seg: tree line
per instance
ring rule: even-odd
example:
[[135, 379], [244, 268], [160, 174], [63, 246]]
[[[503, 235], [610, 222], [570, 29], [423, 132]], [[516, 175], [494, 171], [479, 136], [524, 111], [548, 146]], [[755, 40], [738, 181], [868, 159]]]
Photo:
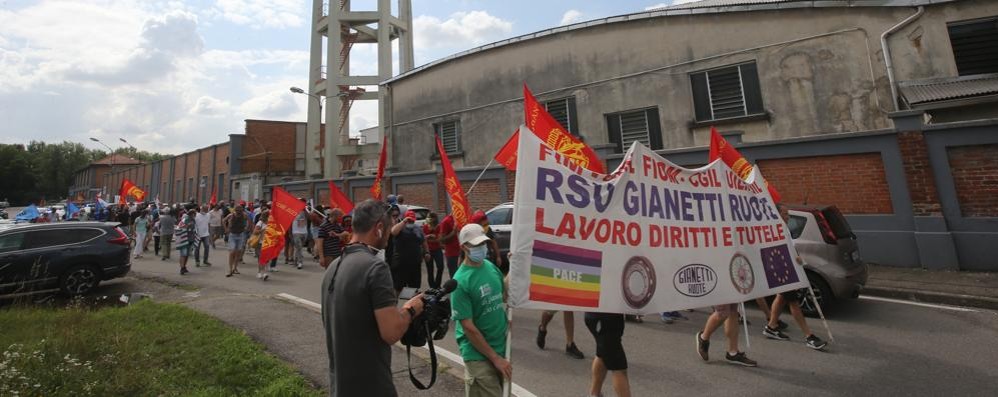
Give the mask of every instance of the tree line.
[[[67, 198], [69, 187], [74, 183], [74, 173], [90, 163], [108, 156], [106, 151], [87, 148], [83, 144], [65, 141], [56, 145], [38, 141], [32, 141], [28, 144], [0, 144], [0, 200], [8, 200], [12, 206], [21, 206], [39, 202], [43, 200], [50, 203], [61, 201]], [[130, 148], [118, 148], [115, 152], [145, 162], [156, 161], [170, 156], [138, 150]]]

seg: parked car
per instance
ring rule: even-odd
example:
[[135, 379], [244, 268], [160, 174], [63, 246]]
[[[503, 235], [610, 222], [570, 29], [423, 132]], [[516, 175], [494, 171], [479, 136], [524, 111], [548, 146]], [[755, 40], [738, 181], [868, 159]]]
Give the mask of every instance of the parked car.
[[0, 219], [8, 219], [9, 217], [9, 216], [5, 208], [0, 208]]
[[39, 291], [58, 287], [66, 295], [78, 295], [90, 292], [102, 281], [124, 276], [130, 271], [130, 239], [118, 226], [117, 222], [66, 222], [62, 223], [21, 224], [0, 228], [0, 295]]
[[[798, 253], [805, 262], [805, 269], [814, 294], [822, 308], [828, 307], [836, 300], [857, 298], [868, 278], [868, 266], [861, 258], [856, 237], [846, 219], [835, 206], [787, 206], [787, 225]], [[818, 312], [808, 299], [800, 305], [807, 316], [816, 316]]]
[[[836, 300], [856, 298], [867, 280], [868, 272], [867, 264], [860, 257], [856, 237], [846, 219], [835, 206], [787, 206], [787, 225], [798, 252], [805, 263], [805, 271], [817, 299], [823, 309], [829, 306]], [[502, 260], [507, 261], [512, 227], [513, 203], [503, 203], [489, 210], [487, 214], [491, 228], [495, 232]], [[806, 316], [814, 316], [818, 314], [817, 309], [808, 299], [800, 304]]]
[[0, 209], [6, 208], [10, 207], [10, 203], [5, 199], [6, 200], [0, 201]]
[[[407, 209], [416, 212], [416, 218], [415, 225], [422, 226], [425, 222], [428, 215], [431, 211], [430, 209], [422, 206], [414, 205], [406, 205]], [[404, 215], [403, 213], [399, 215]]]

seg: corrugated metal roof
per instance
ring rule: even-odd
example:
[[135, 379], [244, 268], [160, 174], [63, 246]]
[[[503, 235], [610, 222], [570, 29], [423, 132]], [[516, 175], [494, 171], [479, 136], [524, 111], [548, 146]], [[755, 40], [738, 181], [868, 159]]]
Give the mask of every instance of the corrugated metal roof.
[[653, 18], [705, 14], [783, 9], [809, 8], [862, 7], [905, 7], [924, 6], [952, 2], [960, 0], [702, 0], [700, 1], [652, 9], [646, 11], [609, 17], [551, 28], [487, 44], [457, 53], [431, 62], [402, 73], [380, 83], [387, 84], [410, 76], [443, 63], [484, 51], [559, 33], [615, 23]]
[[899, 82], [899, 88], [904, 99], [909, 105], [914, 106], [927, 103], [991, 95], [998, 95], [998, 73], [959, 77]]

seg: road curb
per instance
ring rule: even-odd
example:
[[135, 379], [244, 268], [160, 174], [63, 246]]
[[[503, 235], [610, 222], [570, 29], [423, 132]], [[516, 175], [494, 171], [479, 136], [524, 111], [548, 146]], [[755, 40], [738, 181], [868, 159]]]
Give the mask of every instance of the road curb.
[[861, 293], [874, 296], [907, 300], [918, 302], [931, 303], [980, 308], [992, 310], [998, 310], [998, 298], [930, 291], [902, 288], [880, 287], [866, 285]]

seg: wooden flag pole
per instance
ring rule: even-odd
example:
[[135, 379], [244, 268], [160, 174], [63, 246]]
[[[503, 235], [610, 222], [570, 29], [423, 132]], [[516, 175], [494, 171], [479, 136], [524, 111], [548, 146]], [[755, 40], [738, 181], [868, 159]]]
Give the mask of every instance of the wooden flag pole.
[[746, 346], [746, 350], [750, 350], [750, 345], [748, 329], [747, 324], [747, 316], [745, 308], [744, 302], [740, 302], [740, 309], [743, 325], [745, 336]]
[[816, 308], [822, 321], [828, 335], [830, 342], [834, 342], [834, 338], [829, 327], [820, 305], [817, 300], [812, 288], [809, 283], [808, 288], [809, 296]]
[[475, 180], [469, 189], [466, 194], [466, 196], [470, 194], [473, 190], [477, 184], [480, 179], [493, 163], [494, 163], [495, 159], [493, 157], [488, 164], [484, 167], [482, 171]]

